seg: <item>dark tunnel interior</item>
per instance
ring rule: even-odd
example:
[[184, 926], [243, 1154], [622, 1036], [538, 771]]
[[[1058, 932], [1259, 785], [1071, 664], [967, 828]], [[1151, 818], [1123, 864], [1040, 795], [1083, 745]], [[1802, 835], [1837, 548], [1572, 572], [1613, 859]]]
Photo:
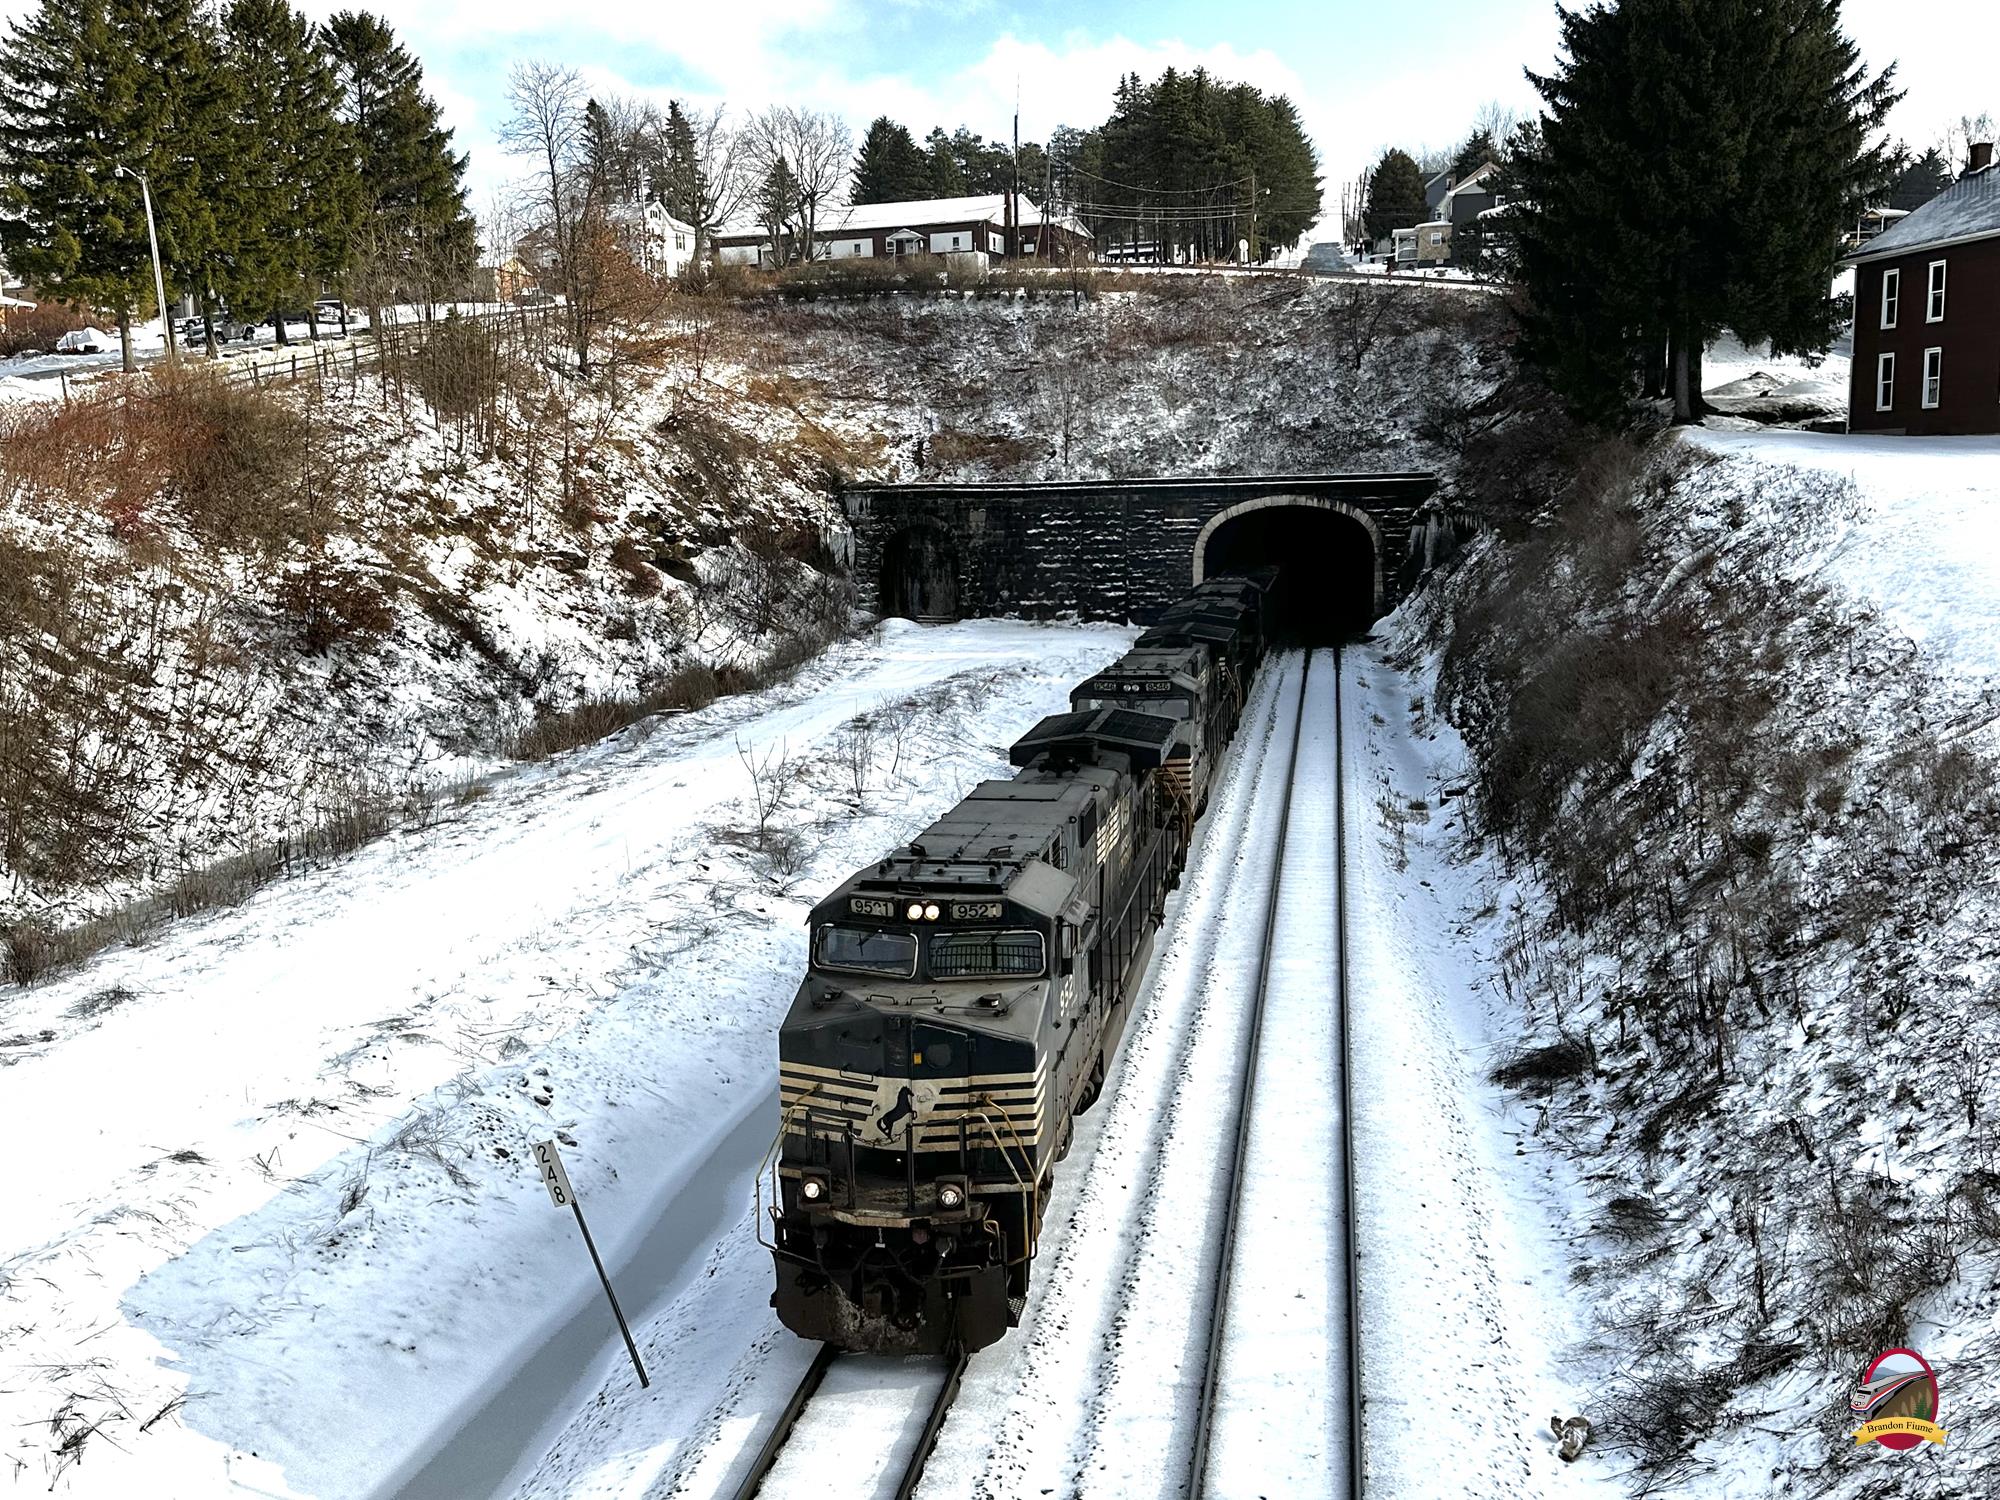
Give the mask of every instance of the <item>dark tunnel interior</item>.
[[1321, 508], [1286, 505], [1248, 511], [1223, 523], [1206, 540], [1203, 577], [1273, 566], [1280, 570], [1270, 598], [1274, 644], [1313, 646], [1330, 644], [1365, 633], [1374, 620], [1375, 559], [1372, 538], [1360, 523], [1346, 514]]

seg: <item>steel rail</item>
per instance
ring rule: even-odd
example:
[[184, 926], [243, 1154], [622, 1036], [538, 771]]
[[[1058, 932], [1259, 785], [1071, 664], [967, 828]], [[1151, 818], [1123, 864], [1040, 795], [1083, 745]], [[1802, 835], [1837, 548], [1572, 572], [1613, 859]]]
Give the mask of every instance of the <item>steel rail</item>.
[[1350, 1500], [1361, 1500], [1365, 1486], [1363, 1355], [1359, 1304], [1360, 1260], [1353, 1119], [1352, 1054], [1349, 998], [1346, 869], [1346, 784], [1344, 770], [1344, 650], [1335, 648], [1334, 718], [1335, 776], [1335, 909], [1336, 995], [1341, 1081], [1342, 1130], [1345, 1168], [1348, 1390], [1351, 1453], [1348, 1491]]
[[1241, 1065], [1233, 1146], [1229, 1162], [1229, 1184], [1218, 1271], [1213, 1298], [1192, 1459], [1190, 1500], [1202, 1500], [1225, 1326], [1227, 1299], [1231, 1286], [1244, 1177], [1242, 1167], [1248, 1151], [1256, 1073], [1280, 897], [1283, 889], [1283, 863], [1289, 833], [1291, 802], [1305, 726], [1306, 703], [1313, 653], [1307, 652], [1301, 677], [1291, 753], [1282, 788], [1277, 791], [1285, 800], [1271, 866], [1271, 878], [1248, 1037]]
[[954, 1351], [947, 1355], [948, 1367], [945, 1380], [933, 1402], [913, 1453], [908, 1461], [895, 1493], [895, 1500], [910, 1500], [922, 1478], [929, 1458], [935, 1450], [945, 1418], [957, 1396], [970, 1356], [963, 1351]]
[[750, 1500], [758, 1491], [795, 1428], [801, 1415], [839, 1352], [832, 1344], [821, 1345], [800, 1383], [780, 1413], [776, 1424], [759, 1451], [749, 1471], [735, 1492], [736, 1500]]
[[[750, 1468], [734, 1492], [736, 1500], [751, 1500], [760, 1490], [840, 1351], [832, 1345], [822, 1345], [758, 1452]], [[937, 1444], [945, 1420], [958, 1394], [970, 1356], [964, 1351], [954, 1351], [946, 1356], [945, 1377], [931, 1403], [915, 1447], [907, 1460], [895, 1491], [895, 1500], [911, 1500]]]

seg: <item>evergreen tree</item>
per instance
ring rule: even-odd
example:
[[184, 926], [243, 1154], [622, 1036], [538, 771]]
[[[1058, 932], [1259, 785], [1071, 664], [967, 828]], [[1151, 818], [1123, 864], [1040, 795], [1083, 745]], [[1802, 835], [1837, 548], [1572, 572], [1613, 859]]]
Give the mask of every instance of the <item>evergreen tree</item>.
[[45, 0], [34, 15], [12, 26], [0, 58], [0, 248], [13, 269], [49, 293], [115, 314], [128, 369], [133, 367], [130, 328], [134, 312], [167, 314], [156, 307], [143, 194], [137, 177], [117, 175], [121, 166], [150, 180], [160, 255], [168, 290], [198, 281], [216, 248], [216, 217], [207, 190], [214, 173], [224, 97], [216, 86], [214, 29], [191, 0]]
[[942, 198], [965, 196], [970, 192], [953, 149], [952, 138], [941, 128], [934, 128], [927, 137], [925, 146], [928, 196]]
[[[313, 301], [328, 282], [337, 282], [345, 270], [359, 226], [361, 191], [352, 135], [336, 114], [337, 92], [312, 29], [284, 0], [235, 0], [225, 15], [224, 31], [233, 99], [228, 165], [217, 196], [228, 205], [220, 236], [225, 248], [201, 294], [220, 293], [239, 316], [259, 316], [304, 306], [313, 336], [319, 335]], [[289, 339], [283, 318], [276, 323], [279, 343]]]
[[901, 201], [925, 197], [929, 190], [929, 167], [925, 154], [906, 128], [883, 115], [871, 123], [854, 163], [850, 203], [857, 204]]
[[1119, 80], [1110, 117], [1066, 161], [1080, 214], [1103, 244], [1120, 241], [1131, 247], [1149, 246], [1156, 258], [1221, 258], [1233, 254], [1240, 241], [1250, 240], [1252, 257], [1262, 258], [1273, 245], [1293, 243], [1319, 215], [1320, 183], [1316, 156], [1290, 101], [1246, 85], [1222, 83], [1200, 68], [1186, 73], [1170, 68], [1149, 86], [1134, 73]]
[[1785, 353], [1824, 349], [1839, 316], [1827, 289], [1842, 232], [1868, 192], [1887, 178], [1885, 158], [1869, 141], [1893, 101], [1888, 72], [1871, 80], [1839, 26], [1839, 0], [1783, 0], [1752, 7], [1725, 0], [1624, 0], [1562, 16], [1564, 52], [1554, 75], [1531, 78], [1547, 102], [1540, 147], [1516, 166], [1523, 203], [1513, 231], [1530, 305], [1524, 319], [1524, 351], [1549, 369], [1553, 383], [1579, 411], [1606, 418], [1621, 411], [1635, 389], [1670, 387], [1677, 421], [1699, 414], [1701, 350], [1724, 327]]
[[1371, 244], [1389, 238], [1394, 230], [1411, 228], [1425, 221], [1427, 212], [1423, 176], [1414, 158], [1400, 149], [1389, 148], [1370, 174], [1364, 222]]
[[797, 244], [797, 228], [804, 208], [799, 183], [787, 160], [780, 155], [766, 173], [757, 195], [758, 222], [767, 229], [774, 264], [787, 264], [791, 260], [793, 247]]
[[683, 222], [702, 228], [702, 206], [708, 194], [708, 184], [702, 166], [694, 129], [678, 100], [669, 102], [667, 117], [662, 132], [662, 173], [659, 185], [661, 198], [669, 213]]
[[1933, 146], [1921, 156], [1905, 160], [1892, 178], [1885, 206], [1908, 212], [1922, 206], [1951, 185], [1953, 177], [1949, 162], [1937, 146]]
[[1481, 128], [1473, 131], [1457, 150], [1448, 169], [1454, 183], [1462, 182], [1481, 166], [1499, 161], [1500, 152], [1491, 132]]
[[322, 36], [340, 91], [339, 116], [353, 133], [364, 211], [359, 261], [375, 315], [390, 293], [430, 295], [464, 277], [476, 253], [476, 230], [466, 209], [463, 177], [467, 159], [451, 150], [451, 132], [440, 125], [437, 105], [423, 91], [421, 66], [397, 41], [388, 24], [366, 12], [337, 12], [328, 22]]

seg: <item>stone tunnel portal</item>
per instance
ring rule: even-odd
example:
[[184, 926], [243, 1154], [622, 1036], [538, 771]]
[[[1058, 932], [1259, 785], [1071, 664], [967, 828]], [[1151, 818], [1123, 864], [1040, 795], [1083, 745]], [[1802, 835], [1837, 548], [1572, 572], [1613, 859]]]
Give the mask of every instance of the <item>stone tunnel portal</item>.
[[1271, 595], [1274, 639], [1289, 645], [1326, 645], [1363, 632], [1383, 611], [1380, 533], [1371, 517], [1337, 502], [1309, 497], [1269, 497], [1233, 505], [1206, 523], [1194, 551], [1194, 579], [1270, 566], [1280, 570]]
[[959, 619], [957, 550], [949, 533], [934, 525], [915, 525], [898, 532], [883, 546], [877, 594], [884, 615], [925, 621], [945, 621]]

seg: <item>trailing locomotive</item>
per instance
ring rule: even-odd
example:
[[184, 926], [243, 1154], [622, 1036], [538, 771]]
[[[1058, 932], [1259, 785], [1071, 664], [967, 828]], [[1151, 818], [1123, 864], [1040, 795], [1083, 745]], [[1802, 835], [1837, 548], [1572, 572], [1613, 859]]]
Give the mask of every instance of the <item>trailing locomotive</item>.
[[773, 1304], [788, 1329], [845, 1349], [908, 1352], [972, 1351], [997, 1341], [1022, 1313], [1055, 1165], [1069, 1151], [1075, 1118], [1097, 1099], [1144, 973], [1167, 893], [1177, 882], [1192, 831], [1263, 649], [1265, 577], [1205, 583], [1168, 613], [1171, 639], [1145, 644], [1074, 690], [1071, 711], [1046, 718], [1011, 748], [1014, 779], [983, 782], [914, 841], [848, 879], [810, 913], [810, 966], [779, 1034], [781, 1126], [759, 1186], [759, 1226], [777, 1266]]

